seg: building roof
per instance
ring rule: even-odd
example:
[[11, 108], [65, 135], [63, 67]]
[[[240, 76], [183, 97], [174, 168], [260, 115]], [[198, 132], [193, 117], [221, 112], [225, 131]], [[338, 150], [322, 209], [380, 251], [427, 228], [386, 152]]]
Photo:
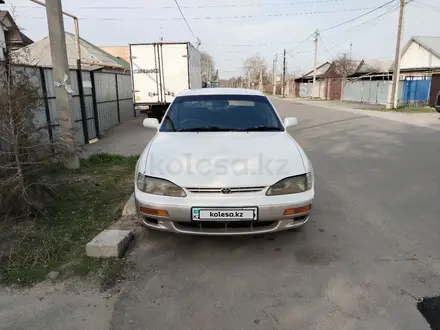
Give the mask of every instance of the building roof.
[[[115, 57], [96, 46], [85, 40], [80, 37], [81, 59], [83, 63], [82, 68], [88, 70], [96, 69], [104, 66], [108, 67], [129, 69], [128, 63]], [[51, 67], [52, 65], [50, 42], [49, 37], [46, 38], [13, 52], [15, 61], [21, 64], [25, 64], [46, 67]], [[69, 68], [76, 68], [77, 50], [75, 37], [73, 34], [66, 32], [65, 34]]]
[[129, 46], [100, 46], [101, 49], [122, 60], [128, 63], [130, 63], [130, 53]]
[[355, 73], [381, 73], [390, 72], [392, 69], [394, 61], [392, 60], [376, 60], [366, 59], [364, 60], [363, 60]]
[[258, 90], [247, 89], [237, 88], [200, 88], [202, 89], [197, 89], [185, 90], [179, 93], [177, 96], [187, 96], [208, 95], [254, 95], [263, 96], [264, 94]]
[[9, 40], [7, 40], [8, 43], [23, 47], [32, 44], [33, 42], [32, 40], [19, 30], [14, 20], [8, 11], [0, 11], [0, 24], [7, 28], [9, 31], [13, 31], [13, 33], [9, 34]]
[[7, 16], [11, 21], [12, 19], [12, 18], [8, 11], [4, 11], [0, 10], [0, 24]]
[[[321, 76], [321, 75], [325, 74], [326, 71], [330, 68], [331, 64], [330, 62], [325, 62], [325, 63], [317, 67], [317, 76]], [[301, 77], [298, 78], [308, 78], [313, 76], [314, 70], [311, 70], [311, 71], [305, 74]]]
[[32, 41], [30, 38], [20, 31], [21, 32], [19, 32], [22, 43], [26, 45], [29, 45], [33, 43], [33, 39]]
[[359, 69], [363, 62], [363, 61], [347, 59], [348, 60], [342, 61], [344, 62], [338, 61], [333, 61], [328, 69], [325, 73], [324, 76], [328, 78], [348, 77], [356, 73]]
[[402, 54], [406, 52], [406, 51], [410, 46], [413, 41], [417, 43], [435, 55], [440, 58], [440, 37], [424, 36], [413, 36], [405, 46], [403, 50]]

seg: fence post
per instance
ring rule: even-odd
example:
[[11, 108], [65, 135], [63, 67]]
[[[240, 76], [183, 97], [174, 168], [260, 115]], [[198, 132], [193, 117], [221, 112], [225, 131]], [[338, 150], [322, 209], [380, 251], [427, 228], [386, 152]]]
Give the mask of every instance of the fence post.
[[101, 136], [99, 128], [99, 121], [96, 96], [95, 80], [95, 76], [94, 71], [91, 71], [90, 73], [92, 88], [92, 98], [93, 106], [94, 120], [96, 133], [96, 137], [99, 138]]
[[119, 98], [118, 81], [118, 75], [119, 74], [115, 73], [116, 92], [117, 109], [118, 121], [119, 124], [121, 122], [120, 115], [120, 111]]
[[83, 86], [82, 73], [80, 69], [77, 69], [78, 92], [79, 93], [80, 103], [82, 122], [84, 140], [85, 144], [89, 144], [89, 138], [87, 122], [87, 115], [85, 107], [84, 91]]
[[46, 80], [43, 66], [39, 68], [42, 88], [43, 97], [46, 117], [48, 133], [50, 142], [53, 142], [53, 133], [51, 120], [49, 104], [48, 100], [47, 89]]

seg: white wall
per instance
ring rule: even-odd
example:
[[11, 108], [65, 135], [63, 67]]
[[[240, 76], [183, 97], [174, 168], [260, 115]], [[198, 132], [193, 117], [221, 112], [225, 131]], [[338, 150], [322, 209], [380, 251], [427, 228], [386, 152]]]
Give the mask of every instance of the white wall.
[[422, 68], [433, 67], [440, 67], [440, 58], [435, 56], [423, 47], [413, 41], [407, 51], [403, 54], [401, 62], [401, 69]]
[[3, 60], [4, 60], [4, 50], [6, 46], [5, 40], [5, 36], [4, 32], [3, 27], [4, 26], [0, 25], [0, 61]]

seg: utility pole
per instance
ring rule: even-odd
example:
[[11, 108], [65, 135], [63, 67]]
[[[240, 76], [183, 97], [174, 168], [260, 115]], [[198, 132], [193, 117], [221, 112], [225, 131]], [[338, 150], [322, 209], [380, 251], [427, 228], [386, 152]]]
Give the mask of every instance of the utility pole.
[[79, 168], [79, 158], [77, 154], [76, 145], [74, 138], [72, 120], [72, 105], [70, 92], [71, 92], [69, 72], [63, 17], [62, 5], [60, 0], [46, 0], [46, 9], [49, 33], [50, 44], [53, 70], [53, 77], [55, 85], [55, 90], [57, 109], [59, 112], [60, 123], [59, 123], [61, 139], [65, 139], [67, 155], [63, 160], [64, 165], [68, 168]]
[[263, 91], [263, 66], [261, 66], [260, 69], [260, 73], [259, 86], [259, 90], [262, 91]]
[[318, 53], [318, 39], [320, 34], [318, 30], [316, 30], [315, 33], [315, 37], [314, 42], [315, 48], [314, 63], [313, 82], [312, 93], [312, 97], [314, 97], [316, 93], [316, 79], [317, 71]]
[[350, 46], [350, 57], [349, 57], [351, 61], [352, 59], [352, 54], [353, 44], [351, 41]]
[[387, 103], [387, 108], [397, 108], [397, 92], [400, 75], [401, 50], [401, 45], [403, 33], [404, 19], [405, 0], [400, 0], [400, 9], [398, 25], [396, 48], [394, 65], [393, 74], [391, 94], [391, 98], [389, 103]]
[[248, 89], [251, 89], [251, 75], [250, 68], [248, 68]]
[[273, 73], [272, 77], [273, 91], [273, 95], [276, 95], [276, 72], [277, 58], [277, 54], [275, 54], [273, 61]]
[[286, 68], [286, 48], [284, 49], [283, 58], [283, 68], [282, 85], [282, 96], [284, 99], [285, 95], [285, 84]]

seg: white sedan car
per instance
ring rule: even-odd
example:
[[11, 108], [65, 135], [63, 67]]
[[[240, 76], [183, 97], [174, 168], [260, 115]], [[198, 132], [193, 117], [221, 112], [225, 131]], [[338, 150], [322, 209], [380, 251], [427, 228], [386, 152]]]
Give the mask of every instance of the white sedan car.
[[138, 214], [142, 224], [150, 228], [177, 233], [215, 235], [236, 235], [269, 233], [303, 226], [309, 219], [314, 193], [314, 175], [312, 165], [302, 149], [285, 129], [298, 123], [295, 117], [287, 117], [282, 121], [268, 98], [256, 90], [215, 88], [184, 91], [178, 95], [169, 107], [161, 123], [151, 117], [144, 120], [144, 127], [156, 129], [157, 133], [148, 144], [140, 157], [135, 170], [135, 200]]

